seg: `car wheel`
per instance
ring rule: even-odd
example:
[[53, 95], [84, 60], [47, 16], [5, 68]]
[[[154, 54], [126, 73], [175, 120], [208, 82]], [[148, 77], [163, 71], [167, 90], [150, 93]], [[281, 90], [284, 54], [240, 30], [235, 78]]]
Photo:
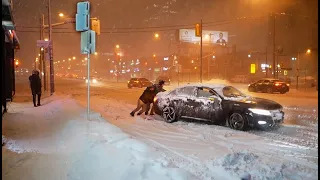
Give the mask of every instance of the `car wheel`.
[[247, 130], [248, 126], [248, 124], [247, 120], [243, 115], [238, 112], [234, 112], [229, 116], [228, 123], [229, 127], [233, 129], [238, 130], [244, 131]]
[[267, 94], [268, 93], [272, 94], [273, 93], [273, 89], [269, 87], [267, 90]]
[[170, 106], [168, 106], [164, 108], [162, 112], [163, 112], [162, 115], [165, 121], [169, 123], [171, 123], [177, 120], [177, 116], [176, 112], [174, 108]]
[[285, 91], [280, 91], [281, 94], [285, 94], [287, 92]]
[[255, 92], [255, 88], [253, 87], [249, 87], [248, 90], [250, 92]]

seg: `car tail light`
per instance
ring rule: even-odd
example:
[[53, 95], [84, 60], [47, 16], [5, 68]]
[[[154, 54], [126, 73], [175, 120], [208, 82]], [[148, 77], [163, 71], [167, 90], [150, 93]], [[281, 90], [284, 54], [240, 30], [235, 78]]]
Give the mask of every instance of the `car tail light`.
[[275, 86], [280, 86], [282, 84], [276, 83]]

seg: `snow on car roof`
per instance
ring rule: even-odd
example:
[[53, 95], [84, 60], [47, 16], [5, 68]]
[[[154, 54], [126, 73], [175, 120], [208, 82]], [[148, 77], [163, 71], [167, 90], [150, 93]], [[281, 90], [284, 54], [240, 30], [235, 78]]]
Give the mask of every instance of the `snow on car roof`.
[[194, 84], [189, 84], [179, 87], [180, 88], [192, 86], [203, 87], [208, 87], [214, 89], [219, 88], [217, 89], [222, 88], [223, 88], [227, 86], [228, 86], [230, 85], [220, 84], [207, 84], [193, 83]]

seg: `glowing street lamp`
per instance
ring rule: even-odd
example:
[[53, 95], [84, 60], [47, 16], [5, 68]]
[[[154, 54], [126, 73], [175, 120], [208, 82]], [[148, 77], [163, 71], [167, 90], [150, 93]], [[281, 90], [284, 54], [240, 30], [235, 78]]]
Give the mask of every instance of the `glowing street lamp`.
[[156, 56], [154, 53], [153, 55], [154, 59]]
[[67, 59], [70, 61], [71, 61], [71, 58]]
[[48, 41], [48, 38], [46, 38], [43, 40]]
[[309, 49], [307, 49], [306, 53], [309, 54], [311, 53], [311, 50]]
[[63, 13], [59, 13], [59, 17], [64, 17], [64, 14]]
[[96, 52], [93, 54], [98, 55], [98, 53]]
[[118, 49], [121, 47], [117, 44], [116, 47]]
[[159, 34], [157, 33], [155, 33], [154, 36], [157, 40], [159, 38]]
[[248, 58], [252, 57], [251, 56], [251, 54], [248, 54]]
[[73, 60], [77, 59], [75, 58], [77, 57], [73, 57]]

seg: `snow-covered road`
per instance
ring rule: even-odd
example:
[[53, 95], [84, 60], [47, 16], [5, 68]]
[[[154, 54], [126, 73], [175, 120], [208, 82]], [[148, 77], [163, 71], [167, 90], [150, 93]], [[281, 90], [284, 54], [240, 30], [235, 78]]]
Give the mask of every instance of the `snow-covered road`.
[[[183, 169], [202, 179], [233, 179], [246, 171], [253, 175], [254, 179], [317, 179], [318, 175], [318, 109], [317, 100], [314, 96], [306, 97], [301, 93], [281, 95], [276, 95], [256, 94], [259, 96], [267, 96], [267, 98], [275, 100], [285, 106], [285, 125], [278, 130], [266, 132], [252, 130], [248, 132], [243, 132], [231, 130], [227, 127], [218, 126], [196, 122], [180, 121], [176, 123], [170, 124], [163, 122], [161, 117], [157, 117], [156, 120], [145, 120], [139, 117], [130, 118], [129, 113], [134, 107], [137, 99], [143, 90], [139, 89], [128, 89], [122, 84], [118, 85], [114, 83], [101, 83], [92, 87], [91, 100], [91, 106], [93, 110], [100, 113], [103, 117], [126, 133], [131, 135], [136, 138], [163, 153], [162, 155], [164, 163]], [[57, 95], [72, 97], [78, 101], [82, 105], [86, 106], [86, 86], [80, 81], [61, 81], [57, 86]]]

